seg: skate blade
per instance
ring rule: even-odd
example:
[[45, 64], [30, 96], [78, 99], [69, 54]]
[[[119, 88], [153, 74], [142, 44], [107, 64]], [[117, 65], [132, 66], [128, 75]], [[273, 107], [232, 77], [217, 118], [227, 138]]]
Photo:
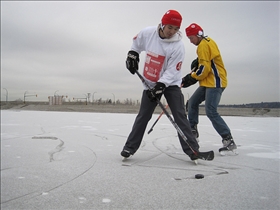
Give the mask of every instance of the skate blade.
[[221, 151], [219, 152], [221, 156], [226, 156], [226, 153], [229, 151]]
[[129, 159], [129, 157], [123, 157], [122, 161], [124, 162], [125, 161]]
[[233, 149], [232, 152], [236, 155], [238, 155], [240, 153], [236, 150], [238, 149]]
[[237, 155], [240, 153], [236, 150], [238, 149], [235, 149], [231, 150], [224, 150], [219, 152], [221, 156], [225, 156], [233, 154]]
[[193, 164], [198, 165], [198, 159], [192, 161], [195, 163]]
[[125, 161], [129, 159], [131, 159], [132, 155], [128, 156], [130, 157], [123, 157], [122, 161], [124, 162]]

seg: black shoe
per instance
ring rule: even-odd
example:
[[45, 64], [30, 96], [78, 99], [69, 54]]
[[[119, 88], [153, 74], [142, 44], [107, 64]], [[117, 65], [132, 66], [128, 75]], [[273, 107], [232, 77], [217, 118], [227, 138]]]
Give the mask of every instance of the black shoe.
[[192, 133], [196, 139], [197, 141], [198, 143], [199, 141], [199, 137], [198, 139], [199, 135], [198, 130], [197, 131], [197, 127], [195, 124], [195, 126], [191, 128]]
[[188, 113], [188, 101], [187, 99], [186, 106], [186, 113]]
[[121, 156], [125, 157], [126, 158], [130, 157], [132, 154], [131, 155], [130, 151], [126, 150], [124, 150], [121, 152]]

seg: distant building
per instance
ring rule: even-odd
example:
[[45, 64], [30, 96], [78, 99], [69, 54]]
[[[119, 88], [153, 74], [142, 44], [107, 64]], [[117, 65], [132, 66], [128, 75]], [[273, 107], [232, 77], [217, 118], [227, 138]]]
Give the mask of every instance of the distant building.
[[48, 97], [49, 101], [49, 105], [62, 105], [62, 100], [63, 96], [56, 95], [58, 96], [50, 96]]

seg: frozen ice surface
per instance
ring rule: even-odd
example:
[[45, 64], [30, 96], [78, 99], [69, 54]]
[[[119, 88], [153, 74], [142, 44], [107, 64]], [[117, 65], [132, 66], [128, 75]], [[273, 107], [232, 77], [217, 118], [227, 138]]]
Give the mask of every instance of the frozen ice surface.
[[[182, 151], [178, 140], [176, 131], [166, 116], [162, 116], [150, 134], [145, 133], [141, 147], [132, 157], [123, 162], [120, 153], [133, 124], [136, 114], [89, 113], [75, 112], [14, 111], [10, 110], [1, 110], [1, 210], [16, 209], [154, 209], [243, 209], [249, 210], [262, 209], [272, 210], [280, 209], [279, 200], [279, 161], [280, 157], [279, 148], [279, 118], [265, 117], [223, 117], [231, 129], [235, 141], [238, 147], [239, 155], [230, 154], [226, 156], [220, 156], [218, 150], [222, 145], [221, 140], [206, 116], [200, 116], [200, 122], [198, 127], [200, 135], [200, 151], [215, 150], [215, 158], [212, 162], [199, 160], [198, 166], [194, 164]], [[147, 127], [147, 132], [159, 115], [154, 115]], [[203, 174], [205, 179], [195, 179], [195, 174]]]

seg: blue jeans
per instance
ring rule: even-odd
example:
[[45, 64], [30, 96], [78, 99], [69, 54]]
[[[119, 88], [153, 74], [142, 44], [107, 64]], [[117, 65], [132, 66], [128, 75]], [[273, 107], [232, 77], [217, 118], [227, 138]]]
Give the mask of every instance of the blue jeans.
[[188, 101], [188, 119], [190, 123], [191, 127], [193, 127], [199, 123], [199, 106], [204, 100], [205, 102], [205, 109], [207, 117], [210, 119], [214, 128], [217, 132], [222, 138], [225, 137], [231, 133], [230, 129], [229, 128], [223, 119], [219, 114], [217, 111], [217, 108], [219, 104], [224, 88], [213, 88], [201, 87], [201, 86], [197, 88], [197, 89], [193, 94]]

